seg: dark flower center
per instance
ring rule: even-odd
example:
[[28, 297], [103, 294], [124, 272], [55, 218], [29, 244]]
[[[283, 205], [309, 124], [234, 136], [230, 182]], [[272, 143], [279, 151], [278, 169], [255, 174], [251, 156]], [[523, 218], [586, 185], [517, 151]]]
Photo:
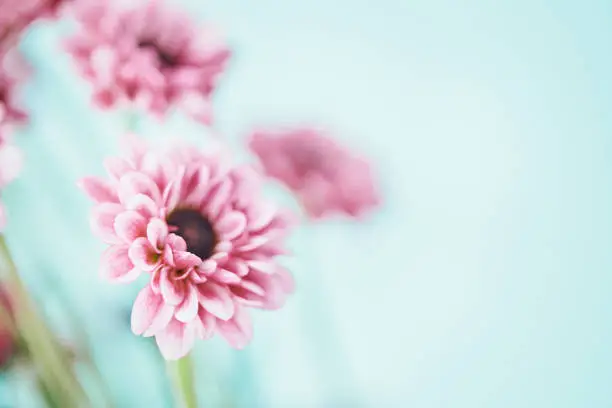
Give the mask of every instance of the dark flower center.
[[174, 67], [177, 65], [177, 61], [176, 57], [167, 52], [160, 48], [158, 44], [151, 40], [141, 40], [138, 44], [138, 48], [145, 49], [151, 49], [155, 52], [162, 67], [166, 68], [167, 67]]
[[167, 222], [169, 226], [174, 227], [174, 233], [182, 237], [185, 241], [187, 245], [187, 250], [204, 260], [212, 256], [215, 247], [217, 243], [217, 238], [212, 225], [208, 219], [201, 214], [198, 210], [190, 209], [178, 209], [171, 212], [167, 218]]

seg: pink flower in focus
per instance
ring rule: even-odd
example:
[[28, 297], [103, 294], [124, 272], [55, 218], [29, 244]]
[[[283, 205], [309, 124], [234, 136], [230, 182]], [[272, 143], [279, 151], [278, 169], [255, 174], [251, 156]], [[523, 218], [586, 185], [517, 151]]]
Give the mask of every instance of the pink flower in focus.
[[257, 131], [252, 134], [248, 146], [258, 157], [267, 175], [280, 181], [290, 188], [297, 196], [308, 215], [314, 218], [322, 218], [337, 212], [356, 217], [360, 216], [379, 204], [379, 198], [368, 161], [354, 155], [318, 130], [305, 128], [286, 131]]
[[149, 110], [160, 117], [176, 104], [198, 120], [208, 124], [212, 121], [211, 98], [219, 74], [224, 70], [230, 54], [227, 48], [210, 29], [197, 27], [189, 16], [158, 0], [144, 2], [134, 8], [122, 9], [107, 2], [88, 0], [76, 12], [81, 23], [81, 31], [69, 39], [67, 45], [85, 77], [93, 83], [95, 90], [94, 100], [102, 107], [107, 108], [118, 103], [127, 101]]
[[252, 330], [248, 307], [275, 309], [282, 306], [286, 297], [293, 289], [292, 275], [278, 263], [276, 257], [285, 253], [284, 242], [291, 223], [290, 216], [278, 211], [260, 197], [260, 181], [256, 173], [247, 167], [224, 169], [218, 156], [204, 154], [189, 146], [153, 151], [132, 138], [126, 157], [111, 157], [104, 162], [110, 178], [87, 177], [81, 181], [82, 188], [96, 202], [91, 219], [92, 230], [109, 245], [102, 256], [101, 273], [111, 282], [124, 283], [135, 281], [144, 271], [150, 280], [136, 298], [132, 313], [132, 330], [136, 335], [154, 336], [165, 359], [177, 359], [190, 352], [196, 338], [205, 339], [218, 332], [235, 348], [242, 348], [250, 341]]

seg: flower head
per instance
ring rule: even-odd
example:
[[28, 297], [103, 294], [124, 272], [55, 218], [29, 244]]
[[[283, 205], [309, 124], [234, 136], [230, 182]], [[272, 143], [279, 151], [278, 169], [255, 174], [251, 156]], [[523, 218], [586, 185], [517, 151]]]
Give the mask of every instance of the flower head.
[[77, 11], [81, 25], [81, 30], [68, 40], [67, 46], [85, 77], [92, 82], [95, 90], [94, 100], [102, 107], [109, 107], [118, 103], [128, 101], [162, 116], [174, 105], [181, 107], [198, 120], [208, 124], [211, 120], [210, 100], [219, 74], [224, 70], [230, 54], [227, 48], [210, 29], [197, 27], [189, 16], [158, 0], [143, 2], [138, 6], [121, 9], [110, 2], [86, 1]]
[[102, 255], [101, 274], [111, 281], [121, 283], [132, 282], [145, 272], [150, 281], [138, 294], [132, 310], [132, 330], [137, 335], [154, 336], [165, 359], [180, 358], [189, 352], [196, 338], [205, 339], [218, 332], [235, 348], [244, 347], [250, 340], [252, 329], [247, 307], [271, 309], [279, 308], [293, 289], [292, 276], [275, 259], [284, 253], [284, 241], [291, 222], [290, 217], [261, 199], [258, 175], [247, 167], [224, 168], [222, 159], [217, 155], [205, 154], [189, 146], [176, 147], [155, 151], [132, 139], [126, 157], [111, 157], [104, 162], [110, 178], [87, 177], [81, 181], [82, 188], [96, 202], [91, 219], [92, 230], [110, 245]]
[[280, 181], [293, 191], [301, 202], [310, 217], [321, 218], [336, 213], [358, 217], [379, 204], [379, 198], [369, 164], [362, 158], [355, 155], [318, 130], [304, 128], [285, 131], [257, 131], [252, 134], [249, 143], [250, 148], [258, 157], [267, 175]]

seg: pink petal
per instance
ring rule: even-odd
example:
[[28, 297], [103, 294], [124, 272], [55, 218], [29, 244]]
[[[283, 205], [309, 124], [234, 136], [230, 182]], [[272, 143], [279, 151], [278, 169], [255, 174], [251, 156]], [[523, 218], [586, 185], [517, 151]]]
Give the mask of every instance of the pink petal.
[[84, 190], [87, 195], [93, 200], [100, 203], [107, 202], [118, 202], [117, 195], [112, 187], [109, 183], [102, 179], [97, 177], [85, 177], [79, 181], [79, 187]]
[[234, 259], [227, 264], [226, 263], [225, 268], [233, 272], [237, 275], [241, 277], [243, 277], [247, 275], [249, 271], [249, 267], [247, 266], [245, 262], [244, 262], [239, 259]]
[[198, 286], [199, 294], [199, 303], [210, 313], [222, 320], [228, 320], [234, 315], [234, 303], [228, 291], [225, 287], [218, 285], [209, 281]]
[[137, 194], [129, 200], [126, 204], [127, 209], [133, 210], [138, 212], [146, 218], [157, 216], [158, 210], [157, 204], [153, 200], [152, 198], [143, 194]]
[[165, 328], [172, 318], [174, 310], [172, 307], [164, 303], [162, 297], [154, 292], [148, 284], [139, 293], [135, 300], [132, 311], [131, 322], [132, 332], [137, 335], [145, 334], [148, 337]]
[[229, 284], [236, 284], [240, 282], [241, 278], [234, 273], [224, 269], [220, 268], [219, 267], [213, 276], [214, 279], [222, 283]]
[[179, 270], [182, 270], [192, 268], [202, 263], [202, 260], [197, 256], [189, 252], [185, 251], [173, 251], [174, 266]]
[[291, 273], [287, 270], [285, 268], [279, 267], [276, 274], [274, 276], [279, 283], [281, 287], [285, 292], [289, 294], [295, 292], [295, 282], [293, 277]]
[[219, 215], [223, 207], [227, 205], [229, 201], [231, 195], [232, 187], [232, 183], [228, 180], [226, 180], [221, 182], [211, 191], [206, 200], [204, 204], [204, 209], [211, 219], [216, 219]]
[[269, 203], [264, 203], [257, 205], [253, 205], [249, 208], [248, 213], [249, 222], [248, 225], [248, 229], [251, 231], [256, 231], [261, 229], [267, 226], [274, 218], [277, 212], [277, 210], [275, 206]]
[[253, 333], [252, 324], [250, 317], [246, 310], [237, 303], [235, 306], [235, 314], [231, 320], [227, 321], [217, 320], [217, 329], [223, 338], [233, 347], [237, 349], [242, 349], [250, 342]]
[[198, 310], [198, 318], [200, 322], [198, 330], [198, 337], [203, 340], [205, 340], [213, 336], [215, 330], [216, 324], [217, 319], [211, 314], [207, 312], [203, 307]]
[[210, 188], [209, 178], [210, 174], [208, 167], [201, 167], [194, 175], [188, 186], [189, 190], [183, 193], [186, 196], [183, 201], [188, 205], [195, 205], [199, 206], [202, 202]]
[[118, 237], [122, 239], [124, 242], [129, 243], [140, 237], [145, 235], [146, 231], [146, 219], [139, 213], [135, 211], [125, 211], [117, 216], [114, 223], [114, 227]]
[[115, 219], [119, 213], [123, 212], [123, 208], [120, 204], [106, 202], [108, 203], [102, 203], [95, 206], [92, 211], [90, 221], [92, 231], [107, 243], [112, 244], [116, 244], [121, 242], [115, 233], [114, 226]]
[[277, 269], [277, 264], [273, 262], [258, 261], [252, 260], [251, 261], [247, 261], [247, 265], [252, 269], [268, 274], [272, 274], [276, 273]]
[[222, 215], [221, 218], [217, 221], [216, 226], [218, 233], [222, 235], [223, 239], [228, 240], [232, 240], [236, 238], [242, 234], [245, 230], [247, 224], [247, 220], [244, 214], [236, 211], [232, 211]]
[[173, 318], [163, 331], [159, 332], [156, 336], [156, 341], [163, 357], [167, 360], [176, 360], [182, 358], [190, 352], [194, 345], [196, 333], [196, 324], [179, 322], [179, 321]]
[[217, 267], [217, 263], [214, 260], [208, 259], [203, 262], [197, 267], [199, 271], [205, 275], [210, 275], [215, 271]]
[[254, 236], [256, 237], [252, 237], [243, 245], [238, 247], [237, 249], [243, 252], [253, 251], [254, 250], [269, 242], [270, 240], [271, 239], [265, 236]]
[[198, 302], [198, 292], [194, 285], [189, 285], [187, 291], [187, 295], [183, 301], [176, 310], [175, 314], [175, 318], [180, 321], [186, 323], [191, 321], [195, 319], [197, 315], [199, 303]]
[[152, 271], [159, 263], [159, 256], [148, 240], [144, 237], [140, 237], [133, 241], [133, 242], [129, 247], [129, 257], [134, 265], [145, 271]]
[[139, 268], [135, 267], [128, 255], [128, 245], [115, 245], [106, 249], [102, 255], [101, 264], [101, 275], [113, 283], [125, 283], [133, 281], [138, 278], [141, 272]]
[[119, 181], [119, 180], [125, 173], [130, 172], [132, 168], [127, 161], [122, 158], [118, 157], [109, 157], [104, 160], [104, 166], [107, 172], [115, 181]]
[[161, 195], [159, 189], [153, 180], [144, 174], [137, 172], [130, 172], [121, 177], [118, 188], [118, 195], [121, 202], [125, 204], [127, 203], [137, 195], [142, 194], [151, 198], [156, 203], [161, 203]]
[[168, 247], [175, 251], [185, 251], [187, 250], [187, 246], [185, 240], [181, 237], [175, 234], [170, 234], [168, 235], [166, 243], [167, 243]]
[[161, 272], [160, 281], [160, 285], [161, 293], [166, 303], [173, 305], [179, 305], [185, 298], [186, 292], [184, 283], [180, 281], [176, 281], [170, 278], [170, 268], [163, 268]]
[[149, 241], [154, 248], [159, 250], [163, 249], [166, 238], [168, 235], [168, 227], [166, 222], [158, 218], [153, 218], [155, 219], [150, 220], [147, 226], [147, 237]]

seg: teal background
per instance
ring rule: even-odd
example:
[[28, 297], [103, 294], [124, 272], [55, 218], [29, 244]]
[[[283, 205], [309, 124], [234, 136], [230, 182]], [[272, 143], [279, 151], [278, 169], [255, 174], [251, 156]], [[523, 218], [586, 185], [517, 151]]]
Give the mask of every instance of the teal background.
[[[297, 255], [291, 261], [299, 289], [282, 312], [255, 312], [255, 340], [245, 351], [232, 351], [219, 339], [197, 345], [201, 406], [221, 407], [229, 398], [235, 407], [594, 408], [612, 406], [610, 383], [612, 376], [612, 253], [612, 132], [612, 1], [498, 1], [319, 0], [193, 1], [180, 2], [198, 19], [215, 22], [237, 52], [216, 96], [217, 128], [236, 150], [251, 125], [314, 122], [332, 126], [341, 140], [370, 155], [376, 165], [385, 200], [383, 208], [364, 223], [335, 221], [302, 227], [291, 243]], [[127, 310], [137, 288], [112, 286], [98, 279], [97, 267], [102, 245], [88, 232], [89, 203], [74, 185], [81, 175], [102, 173], [101, 158], [117, 151], [116, 140], [126, 122], [122, 113], [100, 112], [89, 107], [89, 90], [59, 48], [59, 39], [71, 30], [68, 24], [34, 27], [21, 46], [36, 69], [24, 98], [33, 120], [18, 141], [28, 157], [22, 177], [2, 193], [11, 218], [6, 237], [28, 283], [62, 333], [71, 333], [59, 307], [58, 287], [72, 303], [94, 341], [95, 353], [121, 407], [167, 407], [171, 405], [161, 365], [152, 344], [129, 333]], [[147, 120], [139, 126], [148, 137], [210, 138], [199, 126], [178, 116], [161, 126]], [[23, 390], [7, 387], [2, 394], [25, 407], [34, 406]], [[289, 202], [279, 189], [270, 192]]]

